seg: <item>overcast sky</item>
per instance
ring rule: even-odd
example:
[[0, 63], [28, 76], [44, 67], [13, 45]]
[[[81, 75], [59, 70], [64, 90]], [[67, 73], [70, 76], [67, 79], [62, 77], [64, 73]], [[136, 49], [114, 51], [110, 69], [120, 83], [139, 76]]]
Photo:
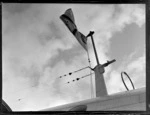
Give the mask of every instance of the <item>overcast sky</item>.
[[[60, 79], [58, 77], [78, 69], [88, 66], [87, 53], [68, 29], [63, 22], [59, 18], [68, 8], [72, 8], [74, 15], [76, 24], [80, 32], [86, 35], [92, 30], [95, 31], [94, 36], [95, 43], [99, 58], [100, 63], [102, 64], [109, 60], [116, 59], [116, 62], [105, 68], [105, 79], [106, 85], [109, 95], [119, 92], [126, 91], [126, 90], [121, 80], [120, 74], [123, 70], [127, 72], [132, 80], [136, 89], [138, 88], [145, 87], [145, 5], [135, 4], [118, 5], [82, 4], [15, 4], [2, 4], [2, 66], [3, 78], [2, 77], [3, 90], [2, 88], [3, 98], [14, 111], [23, 111], [38, 110], [59, 105], [83, 100], [91, 98], [91, 89], [90, 76], [87, 77], [76, 82], [72, 82], [68, 84], [65, 83], [74, 79], [90, 73], [90, 70], [85, 70]], [[92, 67], [95, 67], [96, 63], [90, 38], [88, 38], [88, 46]], [[131, 90], [132, 88], [126, 77], [125, 80]], [[93, 80], [94, 82], [94, 75]]]

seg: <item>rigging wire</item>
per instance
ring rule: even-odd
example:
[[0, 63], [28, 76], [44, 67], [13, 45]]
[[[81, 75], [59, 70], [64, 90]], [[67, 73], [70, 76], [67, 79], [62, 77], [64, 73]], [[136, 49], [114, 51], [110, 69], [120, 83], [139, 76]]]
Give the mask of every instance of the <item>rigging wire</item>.
[[61, 76], [58, 77], [60, 78], [65, 77], [69, 75], [73, 75], [72, 74], [83, 70], [89, 68], [91, 69], [91, 67], [87, 66], [78, 70], [72, 71], [74, 72], [70, 72], [67, 74], [65, 74]]
[[[79, 78], [73, 79], [72, 82], [74, 82], [84, 78], [91, 75], [91, 74], [95, 74], [94, 73], [90, 73], [90, 74], [85, 75]], [[32, 95], [28, 95], [26, 96], [18, 99], [15, 101], [21, 101], [26, 98], [31, 96]], [[47, 89], [43, 89], [43, 91], [39, 92], [36, 93], [40, 93], [44, 91], [49, 90], [49, 87], [48, 89], [46, 88]], [[67, 82], [67, 84], [69, 83], [71, 82]]]
[[135, 89], [134, 85], [131, 79], [127, 73], [125, 72], [121, 72], [121, 75], [122, 81], [127, 90], [129, 91], [129, 90], [124, 80], [123, 75], [124, 74], [127, 76], [130, 81], [132, 85], [133, 89]]
[[[28, 95], [26, 96], [18, 99], [15, 101], [21, 101], [26, 98], [31, 96], [33, 95]], [[49, 90], [49, 88], [44, 88], [46, 89], [42, 89], [44, 90], [40, 92], [36, 92], [37, 94], [47, 90]], [[37, 98], [37, 95], [36, 96]]]
[[[94, 74], [95, 73], [91, 73], [86, 75], [85, 75], [79, 78], [73, 79], [72, 82], [74, 82], [86, 77], [92, 75], [90, 74]], [[72, 81], [69, 82], [68, 80], [67, 84], [71, 82]]]
[[[74, 82], [86, 77], [92, 75], [90, 74], [94, 74], [95, 73], [91, 73], [86, 75], [85, 75], [79, 78], [73, 79], [72, 82]], [[21, 101], [26, 98], [32, 95], [27, 95], [27, 96], [17, 99], [17, 101]], [[44, 91], [49, 90], [49, 88], [47, 89], [48, 88], [44, 89], [43, 89], [42, 93]], [[41, 93], [41, 92], [37, 92], [37, 93]], [[66, 83], [71, 83], [69, 82], [68, 82]], [[33, 86], [31, 87], [36, 87], [34, 86]]]
[[[90, 68], [90, 75], [91, 87], [91, 98], [95, 97], [94, 96], [93, 85], [92, 75], [92, 71]], [[87, 49], [88, 62], [90, 67], [91, 68], [91, 61], [90, 60], [88, 48]]]
[[26, 90], [30, 88], [36, 87], [38, 85], [35, 85], [21, 89], [17, 90], [18, 91], [8, 92], [12, 94], [13, 93], [21, 92], [22, 91]]
[[[76, 78], [77, 81], [88, 76], [90, 76], [90, 80], [91, 80], [91, 99], [93, 96], [94, 93], [93, 93], [93, 82], [92, 82], [92, 74], [94, 74], [94, 73], [92, 73], [92, 71], [91, 70], [93, 69], [91, 68], [90, 57], [89, 57], [89, 53], [87, 49], [88, 62], [89, 62], [89, 66], [87, 66], [78, 70], [75, 70], [76, 71], [70, 72], [68, 73], [68, 75], [72, 75], [74, 73], [81, 71], [88, 68], [90, 68], [90, 74], [83, 76], [79, 78]], [[64, 74], [63, 76], [59, 76], [59, 78], [61, 78], [67, 76], [67, 74]], [[35, 85], [27, 88], [25, 88], [22, 90], [29, 89], [29, 88], [35, 87]], [[18, 101], [21, 101], [23, 99], [27, 97], [19, 98]], [[74, 82], [75, 80], [72, 80]], [[67, 83], [70, 83], [70, 82], [67, 82]], [[17, 92], [19, 92], [18, 90]], [[45, 90], [44, 90], [45, 91]], [[28, 97], [28, 96], [27, 96]]]
[[[10, 94], [15, 93], [26, 90], [30, 88], [36, 87], [38, 85], [32, 85], [34, 86], [23, 88], [24, 89], [20, 89], [16, 91], [12, 92], [9, 93], [12, 93]], [[72, 74], [80, 71], [91, 67], [88, 66], [83, 68], [82, 68], [78, 70], [71, 72], [68, 73], [68, 75], [72, 75]], [[63, 76], [58, 77], [60, 78], [63, 77]], [[64, 76], [68, 76], [65, 74]]]

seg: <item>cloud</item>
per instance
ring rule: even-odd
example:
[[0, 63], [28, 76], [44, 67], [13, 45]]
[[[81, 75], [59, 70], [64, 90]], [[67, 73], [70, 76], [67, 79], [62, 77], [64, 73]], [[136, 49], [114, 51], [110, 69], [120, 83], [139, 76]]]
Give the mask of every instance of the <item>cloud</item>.
[[[90, 81], [88, 77], [83, 80], [66, 85], [65, 83], [72, 80], [78, 76], [79, 77], [89, 73], [89, 69], [61, 80], [57, 79], [60, 75], [68, 73], [68, 71], [72, 71], [84, 67], [88, 65], [87, 60], [87, 54], [81, 51], [77, 51], [77, 53], [73, 54], [70, 53], [70, 57], [68, 56], [66, 60], [62, 60], [56, 57], [60, 57], [60, 49], [62, 53], [66, 51], [73, 51], [78, 46], [79, 46], [78, 42], [61, 21], [59, 18], [60, 15], [64, 13], [68, 6], [63, 4], [59, 5], [41, 4], [34, 4], [30, 5], [24, 4], [3, 4], [2, 23], [3, 21], [2, 29], [3, 35], [2, 33], [3, 55], [3, 70], [4, 92], [3, 96], [9, 103], [14, 110], [25, 110], [32, 109], [36, 110], [44, 107], [48, 107], [80, 100], [90, 98]], [[145, 22], [144, 15], [144, 9], [139, 5], [95, 5], [92, 8], [91, 5], [85, 5], [84, 7], [80, 7], [83, 5], [69, 5], [73, 10], [75, 16], [75, 20], [78, 27], [81, 32], [86, 35], [89, 31], [93, 29], [95, 31], [94, 38], [100, 61], [100, 63], [104, 63], [110, 59], [109, 52], [110, 40], [113, 35], [117, 32], [121, 31], [125, 28], [126, 24], [136, 23], [140, 26]], [[95, 57], [93, 51], [90, 39], [89, 37], [88, 40], [90, 57], [92, 64], [93, 68], [96, 64]], [[36, 84], [36, 87], [22, 91], [23, 93], [16, 94], [10, 98], [9, 96], [9, 92], [14, 91], [28, 87]], [[118, 71], [111, 72], [111, 76], [117, 76], [116, 82], [119, 80]], [[18, 103], [14, 104], [14, 99], [17, 99], [21, 97], [26, 98]], [[107, 74], [112, 70], [111, 65], [107, 70], [105, 74]], [[133, 68], [136, 64], [134, 64], [129, 67]], [[114, 82], [113, 83], [109, 86], [113, 86]], [[119, 9], [119, 12], [115, 9]]]
[[130, 76], [132, 76], [134, 83], [136, 88], [145, 87], [146, 85], [146, 65], [145, 61], [146, 63], [145, 55], [141, 56], [143, 57], [140, 57], [136, 60], [135, 60], [127, 66], [127, 71], [129, 72]]
[[[43, 76], [44, 72], [43, 67], [47, 61], [49, 59], [58, 53], [58, 49], [64, 50], [68, 49], [72, 47], [72, 44], [66, 44], [66, 36], [63, 31], [63, 29], [59, 29], [59, 22], [60, 24], [59, 18], [54, 22], [51, 16], [56, 15], [55, 13], [50, 13], [50, 14], [47, 18], [47, 11], [45, 14], [45, 10], [44, 6], [36, 5], [30, 5], [30, 6], [26, 8], [27, 5], [26, 5], [15, 4], [7, 6], [3, 6], [4, 10], [3, 11], [3, 27], [2, 25], [3, 31], [3, 41], [2, 39], [3, 45], [3, 74], [4, 82], [4, 89], [8, 90], [4, 90], [3, 97], [6, 99], [13, 109], [17, 109], [12, 105], [15, 98], [17, 100], [18, 96], [12, 98], [12, 100], [8, 98], [10, 94], [7, 93], [9, 92], [16, 91], [19, 89], [23, 89], [30, 86], [35, 85], [40, 85], [39, 81], [42, 76]], [[28, 92], [26, 91], [33, 89], [29, 89], [23, 92], [25, 92], [27, 96]], [[20, 97], [24, 97], [26, 95], [20, 95]], [[52, 11], [53, 7], [48, 10]]]
[[[9, 14], [5, 13], [7, 11], [4, 10], [4, 15], [3, 22], [4, 20], [3, 31], [3, 39], [3, 48], [5, 55], [4, 55], [4, 62], [9, 64], [18, 62], [17, 65], [19, 69], [19, 65], [22, 66], [26, 66], [24, 67], [29, 68], [34, 65], [38, 66], [38, 68], [41, 68], [46, 61], [53, 56], [57, 54], [57, 50], [59, 49], [64, 50], [62, 49], [67, 49], [71, 47], [71, 44], [66, 44], [65, 42], [65, 38], [61, 41], [61, 32], [59, 31], [56, 33], [53, 32], [59, 29], [57, 29], [58, 27], [57, 22], [50, 21], [46, 22], [43, 21], [45, 17], [42, 16], [45, 14], [41, 14], [45, 11], [41, 10], [38, 12], [40, 8], [36, 8], [33, 4], [32, 8], [30, 5], [30, 8], [25, 10], [26, 11], [23, 10], [21, 14], [16, 13], [16, 17]], [[7, 30], [9, 27], [10, 31]], [[13, 60], [11, 62], [9, 61], [8, 60]], [[21, 6], [17, 4], [16, 6]], [[4, 17], [9, 17], [8, 19]], [[5, 59], [8, 59], [7, 61], [5, 61]], [[37, 15], [36, 11], [37, 12], [39, 13]], [[47, 19], [51, 19], [50, 17]], [[7, 58], [11, 57], [11, 59]], [[49, 26], [52, 25], [53, 27]], [[15, 9], [13, 6], [12, 7]], [[59, 32], [59, 37], [58, 36]]]
[[[79, 29], [82, 32], [86, 35], [90, 30], [94, 30], [95, 31], [94, 38], [97, 49], [98, 55], [99, 53], [99, 58], [102, 64], [103, 63], [109, 59], [109, 52], [110, 40], [113, 35], [117, 32], [123, 31], [122, 30], [126, 27], [124, 26], [128, 25], [132, 23], [136, 23], [140, 28], [145, 22], [145, 10], [143, 6], [144, 5], [132, 4], [129, 4], [125, 5], [95, 5], [91, 10], [91, 6], [86, 5], [87, 10], [86, 11], [81, 8], [73, 9], [75, 17], [76, 22]], [[89, 47], [89, 51], [91, 55], [92, 64], [93, 66], [96, 65], [96, 62], [94, 58], [95, 57], [93, 51], [92, 47]], [[88, 38], [89, 42], [89, 45], [92, 46], [90, 39], [91, 38]], [[81, 18], [80, 17], [82, 16], [85, 15], [85, 17]], [[78, 13], [79, 11], [80, 13], [80, 14]], [[76, 6], [79, 7], [81, 6]]]
[[[135, 52], [134, 52], [130, 54], [126, 60], [124, 60], [123, 64], [120, 65], [117, 70], [112, 70], [110, 73], [110, 78], [107, 83], [108, 88], [109, 92], [109, 94], [115, 93], [117, 92], [126, 91], [125, 86], [124, 87], [121, 79], [121, 72], [125, 71], [128, 74], [132, 81], [136, 89], [143, 87], [145, 87], [146, 83], [146, 79], [144, 78], [146, 78], [145, 63], [146, 62], [145, 58], [145, 54], [142, 56], [137, 58], [136, 60], [132, 61], [131, 58]], [[131, 84], [126, 76], [123, 76], [126, 84], [127, 84], [127, 86], [130, 90], [133, 89], [131, 85]]]
[[[31, 107], [30, 110], [32, 109], [32, 110], [36, 108], [36, 110], [46, 107], [45, 108], [61, 105], [59, 104], [64, 104], [74, 102], [74, 100], [79, 101], [84, 99], [88, 99], [90, 95], [90, 92], [88, 91], [89, 87], [89, 78], [85, 78], [77, 82], [70, 82], [77, 77], [80, 77], [85, 74], [84, 72], [73, 74], [72, 76], [68, 76], [62, 79], [58, 78], [63, 72], [65, 75], [65, 71], [66, 73], [69, 71], [76, 70], [79, 68], [71, 65], [76, 65], [74, 64], [70, 65], [66, 65], [63, 61], [59, 63], [53, 68], [48, 67], [46, 69], [45, 67], [44, 73], [40, 78], [38, 87], [33, 88], [31, 93], [27, 93], [33, 96], [22, 96], [26, 98], [25, 99], [21, 101], [24, 102], [25, 100], [27, 104], [29, 101], [28, 107]], [[69, 80], [70, 84], [66, 84]], [[34, 105], [29, 103], [34, 103], [35, 105], [33, 106], [31, 105]], [[26, 110], [27, 109], [25, 105], [24, 110]], [[40, 106], [39, 107], [39, 102], [42, 105]], [[49, 102], [53, 102], [54, 103], [51, 103]], [[77, 65], [79, 64], [77, 63], [76, 63]], [[38, 106], [35, 106], [36, 104]], [[39, 100], [38, 102], [36, 101]]]

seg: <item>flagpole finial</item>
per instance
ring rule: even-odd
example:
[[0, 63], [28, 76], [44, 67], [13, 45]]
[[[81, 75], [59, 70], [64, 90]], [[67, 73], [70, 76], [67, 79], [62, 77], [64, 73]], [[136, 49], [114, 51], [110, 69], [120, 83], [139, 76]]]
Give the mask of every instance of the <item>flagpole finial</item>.
[[86, 37], [92, 36], [94, 33], [94, 31], [90, 31], [88, 35]]

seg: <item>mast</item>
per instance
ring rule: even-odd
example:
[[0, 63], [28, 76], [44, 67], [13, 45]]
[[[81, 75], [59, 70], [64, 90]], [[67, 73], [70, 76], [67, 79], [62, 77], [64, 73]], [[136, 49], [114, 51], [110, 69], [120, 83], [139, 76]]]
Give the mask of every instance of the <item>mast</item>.
[[91, 38], [93, 46], [96, 59], [97, 63], [98, 66], [99, 64], [99, 62], [97, 53], [94, 41], [93, 37], [94, 31], [89, 31], [91, 32], [87, 35], [88, 36], [86, 37], [91, 36]]
[[107, 95], [107, 90], [103, 75], [104, 71], [105, 73], [104, 67], [105, 67], [109, 64], [113, 62], [114, 62], [114, 60], [109, 62], [109, 61], [106, 63], [102, 65], [99, 62], [97, 53], [93, 37], [94, 31], [90, 31], [90, 33], [85, 37], [82, 33], [77, 30], [77, 26], [76, 26], [72, 10], [70, 8], [66, 10], [65, 13], [60, 16], [60, 18], [65, 24], [71, 32], [76, 38], [83, 47], [86, 51], [87, 50], [86, 45], [87, 45], [86, 40], [87, 40], [86, 38], [90, 36], [91, 36], [91, 38], [93, 46], [96, 59], [97, 63], [97, 64], [94, 69], [92, 69], [95, 73], [95, 77], [96, 93], [96, 97], [103, 96]]
[[101, 65], [99, 62], [97, 53], [93, 37], [94, 31], [90, 31], [90, 32], [87, 36], [87, 37], [91, 36], [91, 38], [93, 46], [96, 59], [97, 63], [98, 64], [94, 67], [93, 71], [95, 72], [95, 88], [96, 92], [95, 90], [96, 96], [96, 97], [100, 97], [108, 95], [106, 86], [103, 74], [105, 72], [104, 67], [108, 66], [109, 64], [114, 62], [116, 60], [108, 61], [107, 62], [107, 63]]

